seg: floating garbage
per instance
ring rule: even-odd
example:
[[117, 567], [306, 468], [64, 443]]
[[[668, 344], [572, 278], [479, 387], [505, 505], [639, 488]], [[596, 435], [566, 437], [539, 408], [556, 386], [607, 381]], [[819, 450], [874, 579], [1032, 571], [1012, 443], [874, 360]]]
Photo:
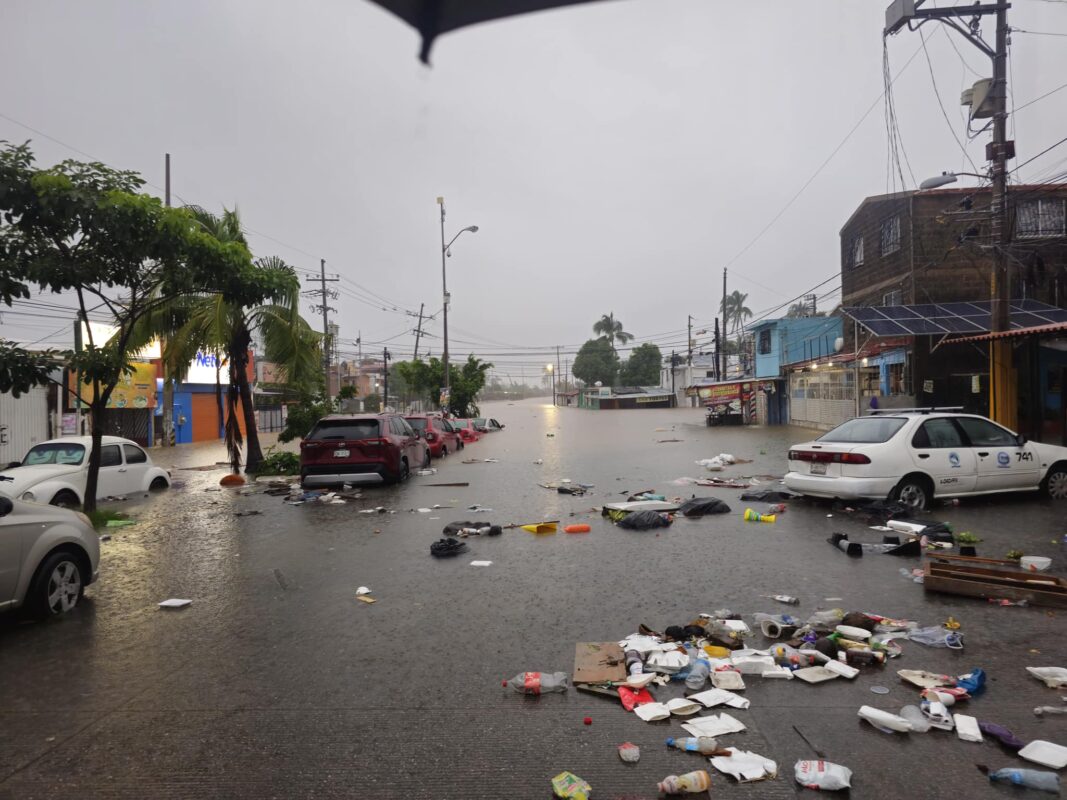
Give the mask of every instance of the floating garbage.
[[833, 791], [851, 788], [852, 771], [846, 767], [823, 760], [814, 761], [808, 760], [796, 762], [794, 772], [796, 781], [806, 788]]
[[590, 784], [571, 772], [565, 771], [553, 777], [551, 782], [555, 796], [566, 800], [589, 800], [592, 789]]

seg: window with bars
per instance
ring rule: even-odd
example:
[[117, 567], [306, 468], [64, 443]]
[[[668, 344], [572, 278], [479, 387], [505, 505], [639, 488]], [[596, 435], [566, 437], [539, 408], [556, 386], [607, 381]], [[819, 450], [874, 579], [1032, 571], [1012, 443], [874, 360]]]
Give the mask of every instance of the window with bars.
[[883, 221], [881, 227], [881, 235], [880, 239], [881, 247], [881, 255], [887, 255], [899, 250], [901, 246], [901, 234], [900, 217], [897, 215]]
[[1018, 213], [1016, 227], [1016, 234], [1018, 238], [1031, 238], [1061, 236], [1067, 235], [1067, 216], [1064, 199], [1039, 199], [1021, 203], [1018, 207]]
[[898, 289], [883, 295], [883, 306], [895, 306], [902, 305], [903, 299], [902, 294], [902, 290]]
[[762, 355], [771, 354], [772, 346], [771, 328], [765, 328], [759, 332], [758, 339], [758, 353]]

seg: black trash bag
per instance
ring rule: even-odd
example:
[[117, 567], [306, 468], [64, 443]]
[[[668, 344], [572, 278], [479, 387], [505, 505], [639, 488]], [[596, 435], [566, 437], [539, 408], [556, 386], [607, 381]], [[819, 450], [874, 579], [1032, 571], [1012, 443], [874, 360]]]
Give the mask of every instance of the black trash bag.
[[630, 512], [617, 522], [618, 527], [635, 530], [646, 530], [655, 528], [668, 527], [671, 523], [671, 519], [664, 513], [647, 510]]
[[467, 549], [467, 543], [454, 539], [447, 539], [443, 538], [431, 544], [430, 549], [431, 555], [438, 557], [452, 556], [460, 553]]
[[583, 487], [576, 485], [562, 485], [557, 488], [557, 493], [560, 494], [576, 496], [581, 496], [585, 495], [586, 491]]
[[766, 490], [747, 491], [742, 493], [739, 499], [743, 501], [775, 503], [791, 501], [800, 498], [801, 495], [786, 491], [773, 490], [765, 489]]
[[501, 534], [502, 530], [501, 526], [492, 524], [484, 521], [473, 522], [467, 521], [451, 522], [444, 527], [443, 532], [446, 536], [451, 536], [470, 535], [461, 533], [465, 530], [474, 530], [478, 531], [478, 535], [496, 536]]
[[677, 512], [687, 517], [699, 517], [711, 514], [716, 514], [729, 513], [731, 509], [726, 503], [716, 498], [692, 498], [681, 505]]

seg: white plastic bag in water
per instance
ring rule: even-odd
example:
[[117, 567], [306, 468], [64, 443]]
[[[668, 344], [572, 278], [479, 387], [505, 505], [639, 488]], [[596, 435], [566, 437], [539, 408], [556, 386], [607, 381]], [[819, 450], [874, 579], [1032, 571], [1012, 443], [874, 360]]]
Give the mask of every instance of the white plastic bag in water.
[[797, 761], [795, 768], [795, 778], [798, 783], [807, 788], [829, 790], [849, 789], [852, 771], [846, 767], [822, 760]]

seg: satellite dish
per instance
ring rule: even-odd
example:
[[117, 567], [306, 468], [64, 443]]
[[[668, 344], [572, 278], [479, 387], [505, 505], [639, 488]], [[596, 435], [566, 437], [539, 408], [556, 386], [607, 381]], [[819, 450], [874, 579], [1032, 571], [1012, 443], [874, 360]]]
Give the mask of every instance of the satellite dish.
[[843, 337], [837, 337], [834, 342], [834, 348], [835, 352], [839, 352], [843, 349], [844, 345], [844, 341]]

